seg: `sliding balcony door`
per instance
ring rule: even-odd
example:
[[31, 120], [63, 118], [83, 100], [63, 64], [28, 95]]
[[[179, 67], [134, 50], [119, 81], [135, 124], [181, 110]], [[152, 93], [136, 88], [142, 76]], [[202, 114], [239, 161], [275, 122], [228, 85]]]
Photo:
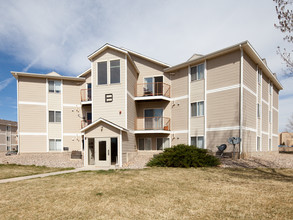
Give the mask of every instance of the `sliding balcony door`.
[[162, 130], [163, 128], [163, 109], [145, 109], [144, 113], [145, 119], [145, 130]]

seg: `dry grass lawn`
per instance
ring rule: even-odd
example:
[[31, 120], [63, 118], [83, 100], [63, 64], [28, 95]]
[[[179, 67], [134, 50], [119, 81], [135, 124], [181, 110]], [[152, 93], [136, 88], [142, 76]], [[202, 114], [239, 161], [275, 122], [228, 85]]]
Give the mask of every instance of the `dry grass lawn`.
[[259, 169], [205, 168], [191, 169], [169, 168], [150, 168], [142, 170], [96, 171], [74, 173], [10, 183], [0, 184], [0, 219], [293, 219], [293, 169]]
[[25, 165], [27, 166], [22, 165], [10, 164], [0, 164], [0, 179], [14, 178], [15, 177], [32, 175], [46, 173], [50, 172], [54, 172], [64, 170], [68, 170], [68, 168], [52, 168], [41, 166]]

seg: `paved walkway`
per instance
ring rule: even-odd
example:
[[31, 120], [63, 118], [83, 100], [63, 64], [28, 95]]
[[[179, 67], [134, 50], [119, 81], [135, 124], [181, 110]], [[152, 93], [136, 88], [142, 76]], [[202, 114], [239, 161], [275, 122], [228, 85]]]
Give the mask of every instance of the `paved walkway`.
[[16, 177], [14, 178], [4, 179], [0, 180], [0, 184], [3, 183], [13, 182], [25, 180], [30, 179], [38, 178], [42, 178], [44, 177], [57, 175], [69, 173], [73, 173], [82, 171], [93, 170], [106, 170], [108, 169], [94, 168], [75, 168], [77, 169], [61, 171], [48, 173], [39, 174], [27, 176]]

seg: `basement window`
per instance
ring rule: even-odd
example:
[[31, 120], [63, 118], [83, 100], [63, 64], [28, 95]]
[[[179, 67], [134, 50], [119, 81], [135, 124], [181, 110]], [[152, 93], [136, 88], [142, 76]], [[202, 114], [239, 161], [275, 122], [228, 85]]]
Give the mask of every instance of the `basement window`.
[[49, 151], [59, 151], [63, 150], [61, 148], [61, 139], [49, 139]]
[[204, 136], [193, 136], [195, 137], [191, 137], [191, 145], [195, 146], [199, 148], [202, 148], [203, 150], [204, 146]]

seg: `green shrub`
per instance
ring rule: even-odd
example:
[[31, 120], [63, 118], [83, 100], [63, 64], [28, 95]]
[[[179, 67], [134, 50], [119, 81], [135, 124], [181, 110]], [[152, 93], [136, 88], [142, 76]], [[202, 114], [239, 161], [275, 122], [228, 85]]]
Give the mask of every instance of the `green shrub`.
[[192, 167], [205, 167], [216, 166], [220, 164], [220, 163], [219, 159], [209, 154], [207, 150], [205, 149], [201, 149], [194, 146], [184, 145], [185, 144], [181, 144], [175, 146], [171, 148], [165, 149], [164, 152], [158, 155], [154, 156], [147, 164], [147, 166], [170, 167], [183, 167], [187, 168]]

